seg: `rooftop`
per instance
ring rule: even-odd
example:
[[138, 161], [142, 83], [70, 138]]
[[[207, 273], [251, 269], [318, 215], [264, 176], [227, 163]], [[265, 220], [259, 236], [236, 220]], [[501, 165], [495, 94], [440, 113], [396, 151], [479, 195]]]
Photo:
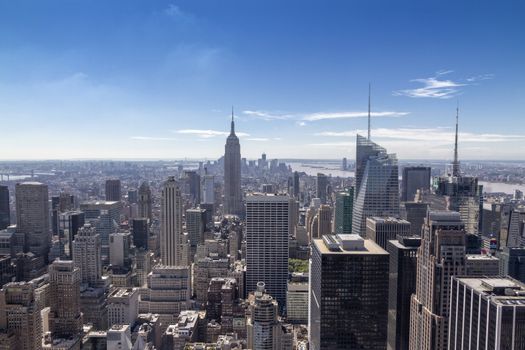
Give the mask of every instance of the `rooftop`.
[[495, 256], [487, 254], [467, 254], [466, 257], [467, 260], [478, 260], [495, 261], [499, 261], [499, 258]]
[[411, 225], [409, 224], [411, 223], [406, 220], [393, 217], [383, 217], [373, 216], [375, 217], [370, 217], [366, 219], [369, 220], [374, 221], [377, 223], [387, 223], [404, 224]]
[[322, 254], [357, 255], [388, 255], [388, 253], [373, 241], [369, 239], [364, 239], [360, 236], [356, 234], [340, 234], [336, 236], [332, 235], [327, 235], [323, 236], [323, 239], [314, 239], [313, 243], [318, 250]]
[[467, 286], [483, 296], [491, 300], [492, 303], [504, 305], [514, 305], [525, 306], [525, 284], [511, 278], [507, 277], [481, 278], [465, 277], [457, 277], [456, 279], [461, 283]]

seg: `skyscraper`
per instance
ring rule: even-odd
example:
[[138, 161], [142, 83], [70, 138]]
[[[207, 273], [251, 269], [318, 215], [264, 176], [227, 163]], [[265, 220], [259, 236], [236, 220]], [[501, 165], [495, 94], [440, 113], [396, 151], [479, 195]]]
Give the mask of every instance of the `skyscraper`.
[[1, 185], [0, 186], [0, 230], [2, 230], [6, 228], [10, 225], [10, 207], [9, 190], [7, 186]]
[[212, 204], [212, 206], [215, 202], [215, 186], [214, 177], [215, 176], [206, 174], [204, 176], [203, 193], [203, 197], [201, 202], [207, 204]]
[[410, 224], [408, 221], [391, 217], [368, 217], [366, 223], [366, 238], [371, 239], [384, 249], [386, 250], [388, 241], [396, 239], [397, 236], [408, 236], [410, 233]]
[[143, 182], [139, 188], [138, 197], [139, 195], [138, 202], [138, 216], [141, 217], [148, 218], [150, 222], [152, 219], [152, 205], [153, 203], [151, 190], [149, 186], [146, 182]]
[[460, 214], [456, 212], [442, 211], [429, 211], [422, 234], [421, 245], [418, 252], [416, 283], [416, 293], [411, 296], [409, 350], [442, 350], [447, 349], [448, 329], [448, 319], [450, 308], [450, 285], [452, 276], [465, 274], [466, 270], [465, 265], [466, 237], [464, 224], [461, 220]]
[[163, 265], [170, 266], [178, 266], [183, 263], [182, 252], [182, 233], [182, 218], [183, 214], [181, 191], [177, 182], [173, 176], [170, 176], [164, 184], [162, 189], [161, 210], [161, 232], [160, 236], [161, 244], [161, 257]]
[[353, 211], [354, 191], [354, 187], [350, 187], [344, 191], [336, 193], [334, 220], [334, 233], [339, 234], [343, 233], [350, 234], [352, 231], [352, 219]]
[[149, 231], [147, 218], [145, 217], [138, 218], [132, 219], [132, 224], [133, 244], [138, 248], [142, 248], [146, 250], [148, 249], [148, 245]]
[[500, 259], [500, 274], [503, 276], [509, 276], [525, 284], [525, 248], [511, 248], [505, 247], [498, 255]]
[[105, 183], [105, 197], [106, 201], [120, 201], [121, 199], [121, 183], [119, 179], [107, 179]]
[[38, 287], [31, 282], [11, 282], [3, 286], [0, 292], [2, 302], [0, 304], [0, 318], [3, 328], [13, 332], [17, 339], [17, 347], [14, 349], [29, 350], [37, 350], [42, 348], [42, 329], [41, 306], [36, 296], [36, 288]]
[[201, 201], [201, 178], [197, 171], [193, 170], [186, 170], [185, 173], [185, 178], [188, 191], [191, 201], [194, 205], [198, 205]]
[[80, 210], [84, 212], [85, 216], [85, 221], [90, 223], [96, 227], [97, 232], [100, 236], [102, 248], [102, 258], [105, 264], [109, 262], [109, 236], [110, 234], [118, 231], [120, 220], [120, 216], [122, 205], [121, 201], [88, 201], [80, 204]]
[[76, 267], [73, 261], [62, 261], [58, 259], [53, 262], [49, 267], [50, 299], [52, 327], [52, 333], [61, 338], [73, 337], [79, 335], [82, 330], [83, 319], [80, 309], [80, 294], [81, 274], [80, 269]]
[[484, 278], [464, 277], [453, 277], [452, 281], [449, 322], [450, 326], [450, 336], [448, 340], [448, 350], [473, 349], [523, 349], [525, 345], [525, 284], [507, 277]]
[[148, 275], [147, 289], [141, 292], [139, 304], [139, 313], [150, 313], [159, 314], [161, 321], [165, 324], [171, 324], [177, 319], [177, 315], [183, 310], [186, 310], [189, 305], [190, 298], [191, 272], [189, 266], [172, 266], [156, 265]]
[[392, 154], [387, 154], [386, 150], [373, 142], [357, 134], [356, 157], [356, 197], [352, 220], [352, 233], [364, 236], [366, 232], [366, 218], [372, 216], [388, 216], [399, 217], [399, 203], [398, 164], [396, 156]]
[[387, 350], [408, 350], [410, 318], [410, 308], [411, 296], [416, 290], [417, 252], [422, 240], [418, 237], [406, 237], [400, 236], [395, 240], [390, 240], [387, 245], [387, 250], [390, 255], [389, 280], [389, 300], [388, 323], [388, 339]]
[[290, 211], [291, 199], [287, 196], [254, 194], [247, 197], [246, 206], [246, 238], [247, 242], [246, 253], [247, 270], [246, 275], [246, 287], [248, 292], [256, 291], [258, 282], [264, 282], [267, 290], [278, 302], [281, 308], [286, 305], [286, 294], [288, 275], [288, 246], [290, 231]]
[[321, 205], [319, 209], [318, 210], [318, 231], [317, 233], [319, 237], [321, 237], [326, 234], [331, 234], [332, 232], [332, 227], [331, 220], [332, 216], [331, 211], [331, 207], [328, 205]]
[[196, 249], [197, 244], [204, 244], [204, 233], [206, 226], [206, 212], [204, 209], [196, 208], [186, 210], [186, 228], [188, 235], [190, 246]]
[[59, 215], [59, 230], [60, 234], [64, 236], [67, 240], [68, 250], [69, 257], [72, 258], [73, 246], [73, 242], [78, 231], [85, 223], [85, 214], [81, 211], [68, 211]]
[[321, 203], [326, 204], [327, 198], [328, 177], [324, 174], [323, 173], [319, 173], [317, 174], [316, 183], [316, 194], [317, 198], [320, 198], [321, 202]]
[[416, 167], [403, 167], [402, 188], [402, 192], [401, 201], [413, 201], [417, 190], [423, 190], [428, 191], [430, 190], [431, 172], [431, 168], [429, 167], [416, 166]]
[[233, 108], [232, 111], [231, 130], [225, 145], [224, 166], [224, 204], [223, 213], [226, 214], [243, 215], [243, 208], [241, 186], [241, 156], [239, 139], [235, 134], [235, 129], [233, 112]]
[[478, 179], [475, 177], [462, 175], [460, 171], [460, 165], [458, 157], [458, 121], [459, 109], [457, 109], [456, 120], [456, 128], [454, 154], [454, 160], [452, 166], [452, 172], [444, 175], [438, 178], [436, 194], [446, 198], [447, 210], [459, 212], [462, 220], [465, 224], [466, 233], [479, 235], [480, 231], [482, 219], [481, 214], [483, 201], [482, 192], [482, 186], [478, 185]]
[[256, 350], [287, 350], [293, 348], [284, 345], [292, 339], [283, 339], [283, 328], [278, 318], [278, 304], [274, 298], [269, 294], [265, 292], [265, 284], [261, 282], [257, 284], [257, 288], [254, 293], [249, 296], [249, 311], [247, 319], [247, 334], [248, 348]]
[[298, 198], [300, 193], [300, 177], [298, 172], [296, 171], [294, 171], [293, 178], [293, 194], [294, 198]]
[[429, 203], [415, 202], [403, 202], [404, 210], [404, 214], [403, 218], [408, 221], [411, 225], [410, 232], [411, 235], [415, 235], [420, 236], [424, 221], [427, 216], [427, 214], [429, 207]]
[[310, 302], [309, 325], [310, 349], [314, 350], [335, 349], [356, 349], [385, 350], [387, 337], [388, 291], [389, 275], [389, 254], [371, 240], [366, 240], [355, 234], [326, 235], [321, 239], [313, 239], [312, 244], [312, 254], [310, 266]]
[[525, 247], [525, 207], [517, 207], [519, 208], [512, 209], [510, 213], [509, 224], [508, 228], [507, 241], [502, 243], [507, 247], [512, 248]]
[[24, 183], [17, 183], [15, 188], [16, 200], [17, 231], [25, 234], [26, 238], [26, 250], [46, 259], [48, 255], [51, 239], [49, 217], [48, 186], [37, 182], [26, 182]]
[[73, 261], [75, 266], [79, 268], [82, 282], [94, 287], [101, 279], [102, 273], [101, 246], [100, 235], [96, 233], [96, 229], [89, 224], [87, 224], [80, 228], [73, 242]]

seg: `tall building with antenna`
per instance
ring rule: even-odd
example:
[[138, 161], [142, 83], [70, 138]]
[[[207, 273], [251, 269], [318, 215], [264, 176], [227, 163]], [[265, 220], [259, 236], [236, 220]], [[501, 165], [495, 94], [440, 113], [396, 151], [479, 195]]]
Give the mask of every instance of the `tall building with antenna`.
[[231, 130], [225, 145], [224, 168], [224, 203], [223, 214], [232, 214], [242, 216], [243, 214], [243, 208], [241, 186], [241, 158], [239, 138], [235, 135], [234, 113], [232, 108]]
[[356, 140], [356, 177], [355, 198], [352, 219], [352, 233], [365, 237], [366, 231], [366, 218], [374, 216], [388, 216], [399, 217], [399, 204], [398, 161], [395, 154], [388, 154], [385, 148], [371, 141], [370, 118], [370, 97], [369, 95], [368, 118], [368, 139], [358, 134]]
[[367, 137], [368, 135], [368, 140], [371, 140], [371, 85], [369, 82], [369, 86], [368, 103], [368, 132]]
[[479, 234], [481, 230], [481, 216], [483, 199], [482, 198], [482, 186], [478, 185], [478, 179], [475, 177], [462, 175], [461, 172], [458, 153], [459, 119], [459, 107], [456, 107], [456, 114], [455, 138], [454, 155], [454, 159], [452, 165], [452, 171], [442, 176], [437, 179], [436, 194], [446, 197], [447, 209], [451, 211], [455, 211], [460, 213], [461, 219], [465, 224], [465, 229], [468, 234]]

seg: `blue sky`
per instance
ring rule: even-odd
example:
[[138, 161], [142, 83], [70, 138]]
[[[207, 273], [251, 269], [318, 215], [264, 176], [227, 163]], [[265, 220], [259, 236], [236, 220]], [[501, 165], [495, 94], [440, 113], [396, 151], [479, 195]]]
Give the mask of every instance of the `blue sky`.
[[218, 158], [223, 152], [230, 110], [233, 103], [244, 157], [256, 158], [264, 151], [272, 158], [354, 158], [355, 133], [366, 130], [368, 83], [372, 84], [372, 138], [403, 159], [451, 159], [456, 103], [460, 105], [461, 159], [525, 159], [525, 6], [519, 2], [395, 1], [168, 1], [153, 0], [101, 1], [51, 0], [44, 1], [0, 0], [0, 159], [113, 158]]

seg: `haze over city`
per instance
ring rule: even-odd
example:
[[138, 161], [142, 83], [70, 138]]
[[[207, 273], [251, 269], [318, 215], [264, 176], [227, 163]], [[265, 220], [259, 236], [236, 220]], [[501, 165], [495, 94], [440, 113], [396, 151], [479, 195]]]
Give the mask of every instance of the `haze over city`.
[[70, 0], [0, 0], [0, 350], [525, 350], [525, 45], [525, 2], [394, 1]]
[[255, 160], [264, 151], [278, 158], [309, 158], [328, 159], [353, 158], [356, 132], [366, 133], [367, 123], [368, 86], [371, 82], [372, 138], [403, 159], [430, 159], [451, 160], [456, 106], [460, 106], [461, 159], [524, 160], [525, 146], [524, 100], [524, 4], [504, 0], [496, 6], [486, 3], [431, 2], [424, 5], [408, 1], [392, 2], [378, 1], [356, 2], [273, 1], [255, 2], [229, 1], [0, 1], [0, 96], [0, 159], [217, 159], [221, 154], [233, 104], [244, 157]]

